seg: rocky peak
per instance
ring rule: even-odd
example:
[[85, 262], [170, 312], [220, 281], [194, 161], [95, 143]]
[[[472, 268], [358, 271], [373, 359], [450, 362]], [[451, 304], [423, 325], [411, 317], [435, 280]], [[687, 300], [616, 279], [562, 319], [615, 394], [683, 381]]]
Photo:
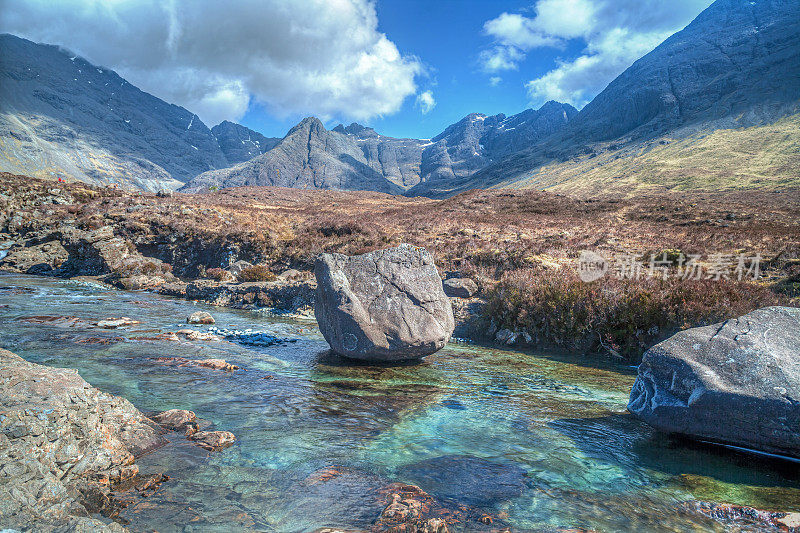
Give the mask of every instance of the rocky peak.
[[230, 165], [249, 160], [271, 149], [278, 143], [280, 139], [267, 137], [242, 125], [226, 120], [210, 129]]
[[305, 118], [295, 127], [299, 127], [305, 129], [314, 129], [322, 131], [327, 131], [322, 122], [316, 116], [310, 116]]
[[332, 130], [340, 133], [347, 134], [362, 137], [369, 137], [378, 136], [377, 132], [373, 128], [364, 126], [360, 124], [354, 122], [349, 125], [345, 127], [342, 123], [338, 125]]

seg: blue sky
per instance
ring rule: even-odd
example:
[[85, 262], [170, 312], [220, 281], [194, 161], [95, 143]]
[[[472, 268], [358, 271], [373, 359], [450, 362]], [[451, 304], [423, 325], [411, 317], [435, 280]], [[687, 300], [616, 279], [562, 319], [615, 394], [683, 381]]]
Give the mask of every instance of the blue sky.
[[[531, 7], [531, 2], [500, 0], [488, 1], [470, 0], [379, 0], [376, 5], [380, 30], [396, 43], [401, 52], [417, 56], [428, 71], [418, 79], [420, 91], [431, 90], [437, 105], [428, 113], [423, 115], [412, 97], [407, 98], [399, 112], [380, 118], [358, 121], [375, 128], [381, 134], [398, 137], [428, 138], [437, 135], [446, 127], [472, 112], [489, 114], [515, 114], [531, 106], [524, 83], [549, 71], [558, 57], [577, 55], [584, 45], [575, 40], [564, 49], [542, 48], [529, 55], [517, 69], [490, 74], [481, 69], [480, 51], [492, 43], [492, 38], [483, 33], [484, 23], [506, 11], [520, 11]], [[294, 114], [284, 120], [276, 120], [259, 104], [250, 107], [240, 123], [271, 136], [281, 136], [302, 118], [302, 114]], [[332, 127], [341, 122], [348, 124], [354, 120], [338, 116], [326, 121], [326, 126]], [[490, 79], [499, 77], [503, 80], [493, 87]]]
[[[399, 112], [359, 121], [388, 136], [427, 138], [435, 136], [448, 126], [472, 112], [512, 115], [530, 107], [537, 108], [550, 99], [560, 99], [556, 96], [531, 95], [526, 85], [529, 81], [540, 78], [557, 67], [559, 61], [570, 61], [580, 57], [590, 44], [587, 36], [562, 37], [557, 44], [535, 47], [527, 51], [517, 63], [516, 68], [487, 71], [481, 54], [498, 42], [497, 37], [489, 34], [484, 25], [506, 13], [534, 20], [537, 14], [535, 2], [515, 0], [377, 0], [376, 7], [379, 23], [378, 29], [396, 44], [401, 53], [417, 56], [426, 70], [418, 79], [419, 93], [430, 91], [437, 104], [427, 113], [422, 113], [414, 98], [406, 98]], [[631, 41], [646, 36], [633, 50], [626, 50], [626, 57], [614, 57], [617, 68], [609, 75], [600, 65], [597, 84], [583, 98], [575, 100], [562, 99], [580, 108], [626, 67], [669, 35], [683, 27], [709, 4], [709, 0], [664, 2], [633, 1], [628, 6], [618, 1], [604, 16], [609, 19], [608, 30], [624, 26]], [[279, 121], [257, 104], [250, 106], [241, 123], [271, 136], [280, 136], [303, 117], [296, 113]], [[614, 16], [635, 18], [640, 15], [642, 20], [641, 27], [630, 23], [626, 26], [612, 23]], [[663, 17], [660, 25], [647, 20], [646, 11], [660, 15], [666, 10], [672, 15]], [[351, 120], [344, 116], [335, 116], [325, 121], [330, 128], [341, 122], [348, 124]], [[652, 3], [660, 4], [653, 10]]]
[[472, 112], [513, 114], [551, 100], [569, 103], [580, 109], [627, 67], [696, 17], [712, 0], [225, 0], [129, 0], [112, 2], [95, 0], [1, 0], [0, 29], [39, 42], [60, 45], [102, 67], [111, 68], [139, 88], [196, 113], [209, 127], [223, 120], [234, 120], [266, 135], [281, 137], [304, 116], [319, 116], [328, 127], [357, 121], [390, 136], [428, 138]]

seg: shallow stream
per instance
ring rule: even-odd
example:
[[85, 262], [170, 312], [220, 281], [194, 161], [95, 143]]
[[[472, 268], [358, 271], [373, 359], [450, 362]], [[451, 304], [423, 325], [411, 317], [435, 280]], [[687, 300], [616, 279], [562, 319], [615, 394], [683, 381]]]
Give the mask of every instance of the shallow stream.
[[[330, 356], [315, 324], [261, 316], [254, 312], [216, 308], [151, 294], [106, 290], [98, 285], [0, 273], [0, 346], [42, 365], [76, 368], [91, 385], [128, 399], [146, 413], [175, 408], [190, 409], [217, 428], [234, 432], [238, 443], [222, 452], [207, 453], [173, 434], [174, 443], [138, 460], [143, 472], [164, 471], [172, 477], [157, 494], [126, 509], [122, 515], [135, 530], [182, 531], [310, 531], [325, 526], [357, 529], [369, 526], [380, 512], [375, 492], [390, 482], [414, 483], [440, 500], [488, 512], [497, 518], [495, 525], [535, 531], [582, 528], [604, 531], [724, 531], [724, 526], [686, 508], [684, 502], [700, 500], [800, 512], [800, 475], [798, 465], [675, 440], [655, 432], [626, 414], [625, 407], [636, 369], [591, 360], [505, 351], [454, 343], [419, 364], [389, 367], [354, 365]], [[230, 342], [148, 340], [158, 334], [183, 328], [186, 316], [199, 309], [211, 311], [221, 328], [262, 330], [290, 341], [263, 348]], [[19, 319], [35, 315], [74, 316], [89, 322], [127, 315], [141, 324], [114, 330], [35, 324]], [[192, 367], [163, 366], [152, 359], [153, 357], [221, 358], [242, 368], [232, 373]]]

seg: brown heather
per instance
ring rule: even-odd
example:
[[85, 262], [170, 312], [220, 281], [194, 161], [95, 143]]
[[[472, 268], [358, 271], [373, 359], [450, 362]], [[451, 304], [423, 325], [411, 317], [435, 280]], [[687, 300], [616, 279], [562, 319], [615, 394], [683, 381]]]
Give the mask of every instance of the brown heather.
[[[528, 331], [542, 344], [575, 351], [598, 350], [635, 360], [645, 347], [679, 329], [739, 315], [755, 308], [778, 303], [799, 304], [800, 283], [800, 190], [666, 193], [651, 196], [580, 198], [533, 190], [473, 190], [445, 200], [397, 197], [378, 193], [246, 187], [196, 195], [175, 194], [164, 199], [148, 193], [132, 193], [2, 174], [0, 188], [9, 199], [0, 199], [0, 207], [22, 217], [19, 234], [59, 225], [70, 219], [79, 227], [93, 228], [111, 224], [143, 253], [173, 265], [174, 274], [187, 278], [225, 265], [231, 257], [263, 266], [265, 276], [290, 267], [308, 271], [319, 252], [356, 254], [405, 242], [430, 249], [442, 271], [457, 270], [477, 281], [488, 301], [485, 311], [487, 322], [494, 317], [496, 326]], [[578, 281], [574, 273], [580, 250], [593, 250], [607, 257], [627, 252], [646, 257], [652, 253], [713, 254], [762, 254], [765, 277], [758, 281], [671, 281], [607, 279], [589, 284]], [[57, 185], [75, 197], [75, 205], [21, 205], [24, 199], [35, 199]]]

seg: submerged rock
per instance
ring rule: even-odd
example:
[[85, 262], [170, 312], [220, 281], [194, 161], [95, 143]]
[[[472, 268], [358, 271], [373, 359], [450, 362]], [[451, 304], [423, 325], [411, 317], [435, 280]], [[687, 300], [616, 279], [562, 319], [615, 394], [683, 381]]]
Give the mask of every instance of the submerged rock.
[[187, 317], [187, 323], [192, 324], [207, 325], [211, 325], [215, 323], [215, 320], [211, 314], [207, 312], [203, 311], [198, 311], [193, 313]]
[[350, 257], [339, 254], [323, 254], [316, 260], [315, 271], [317, 282], [315, 313], [321, 331], [334, 352], [347, 357], [375, 361], [393, 361], [417, 359], [433, 353], [442, 348], [451, 337], [454, 327], [453, 312], [430, 253], [423, 249], [404, 244], [393, 248]]
[[210, 327], [209, 332], [220, 336], [227, 340], [249, 346], [254, 346], [267, 347], [288, 342], [293, 342], [297, 339], [285, 339], [279, 338], [265, 331], [257, 330], [253, 330], [249, 328], [242, 330], [233, 330], [225, 328]]
[[174, 332], [176, 336], [182, 336], [186, 339], [192, 341], [220, 341], [224, 339], [220, 336], [210, 332], [204, 332], [188, 329], [182, 329]]
[[32, 324], [38, 324], [64, 328], [82, 328], [87, 327], [90, 325], [83, 320], [75, 316], [62, 316], [39, 315], [35, 316], [21, 317], [18, 320]]
[[388, 528], [412, 533], [449, 533], [446, 522], [441, 518], [431, 518], [425, 516], [430, 508], [432, 498], [416, 486], [410, 485], [400, 486], [398, 492], [392, 492], [388, 497], [389, 503], [382, 513], [377, 524], [380, 529]]
[[489, 505], [521, 495], [526, 486], [527, 472], [516, 464], [496, 462], [472, 456], [451, 455], [420, 461], [409, 466], [401, 473], [416, 482], [424, 489], [438, 497], [444, 497], [464, 502], [471, 505]]
[[[305, 496], [323, 497], [331, 502], [328, 510], [330, 517], [344, 518], [348, 523], [362, 525], [357, 531], [379, 533], [444, 533], [450, 530], [476, 532], [497, 532], [506, 530], [507, 524], [498, 516], [493, 516], [480, 509], [450, 500], [441, 500], [414, 485], [389, 481], [374, 474], [344, 467], [334, 466], [316, 471], [300, 484]], [[332, 527], [316, 529], [317, 533], [341, 533], [352, 531]]]
[[233, 433], [226, 431], [200, 431], [189, 436], [188, 438], [205, 449], [212, 451], [218, 451], [233, 445], [235, 441], [235, 437]]
[[156, 362], [167, 365], [181, 367], [199, 367], [225, 371], [233, 371], [239, 369], [238, 366], [228, 363], [222, 359], [215, 359], [195, 360], [182, 357], [158, 357], [151, 359]]
[[140, 321], [134, 320], [127, 317], [122, 317], [118, 318], [107, 318], [99, 321], [94, 324], [98, 327], [108, 329], [115, 329], [121, 327], [125, 327], [135, 325], [140, 323]]
[[151, 417], [154, 421], [166, 429], [173, 431], [178, 431], [183, 432], [186, 436], [190, 436], [198, 431], [198, 421], [194, 412], [188, 410], [176, 409], [171, 409]]
[[165, 429], [172, 431], [182, 432], [186, 438], [203, 448], [212, 451], [219, 451], [232, 445], [236, 440], [233, 433], [226, 431], [199, 431], [200, 426], [200, 422], [193, 411], [178, 409], [172, 409], [153, 416], [152, 419]]
[[800, 308], [769, 307], [754, 311], [741, 317], [710, 326], [689, 329], [678, 333], [647, 351], [639, 368], [637, 379], [632, 389], [628, 409], [633, 414], [659, 430], [686, 435], [695, 438], [796, 457], [800, 456]]
[[719, 522], [732, 530], [742, 530], [746, 528], [753, 528], [758, 530], [783, 531], [791, 533], [800, 532], [800, 513], [792, 512], [767, 511], [745, 506], [721, 503], [698, 501], [690, 501], [681, 505], [681, 510], [702, 514]]
[[208, 368], [216, 370], [231, 371], [239, 369], [239, 367], [235, 365], [228, 363], [222, 359], [208, 359], [202, 360], [196, 362], [196, 366]]

